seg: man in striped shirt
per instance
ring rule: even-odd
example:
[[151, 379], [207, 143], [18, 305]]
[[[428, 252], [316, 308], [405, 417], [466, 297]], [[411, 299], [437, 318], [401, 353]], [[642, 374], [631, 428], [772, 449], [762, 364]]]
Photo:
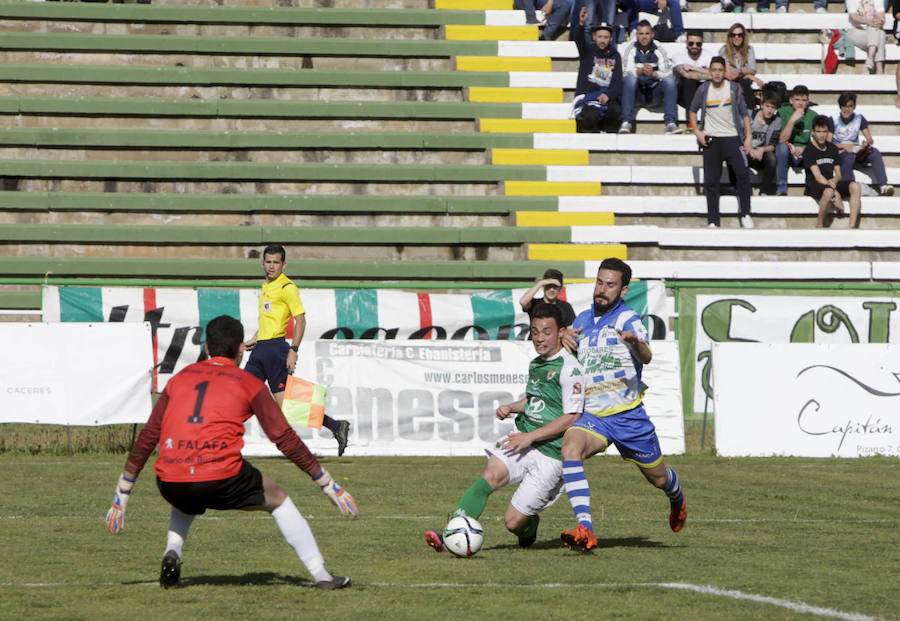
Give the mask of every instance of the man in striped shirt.
[[595, 454], [605, 451], [610, 443], [615, 444], [622, 458], [635, 463], [649, 482], [666, 493], [670, 502], [669, 524], [672, 530], [678, 532], [683, 528], [686, 518], [686, 508], [679, 480], [674, 470], [665, 466], [655, 428], [642, 406], [642, 398], [647, 386], [641, 381], [642, 367], [652, 360], [647, 331], [638, 315], [622, 301], [631, 277], [631, 267], [619, 259], [609, 258], [601, 262], [595, 287], [593, 307], [579, 314], [572, 328], [576, 335], [578, 360], [584, 366], [585, 388], [584, 414], [565, 433], [562, 446], [564, 486], [578, 523], [575, 529], [561, 533], [561, 538], [567, 546], [587, 551], [597, 546], [590, 506], [590, 492], [584, 469], [584, 460]]

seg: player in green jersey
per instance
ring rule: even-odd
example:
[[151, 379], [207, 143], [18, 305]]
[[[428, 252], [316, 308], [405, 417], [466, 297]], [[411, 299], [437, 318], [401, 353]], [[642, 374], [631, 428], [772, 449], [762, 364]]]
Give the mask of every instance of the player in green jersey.
[[[535, 543], [540, 511], [554, 503], [562, 490], [562, 433], [578, 419], [583, 409], [583, 371], [577, 360], [563, 348], [561, 338], [564, 328], [559, 310], [550, 304], [536, 308], [531, 321], [531, 334], [534, 348], [539, 355], [530, 362], [525, 398], [499, 407], [495, 415], [502, 420], [515, 415], [516, 431], [498, 440], [495, 445], [486, 448], [488, 463], [483, 474], [462, 496], [454, 513], [478, 519], [485, 508], [489, 495], [494, 491], [510, 484], [519, 484], [505, 513], [505, 524], [508, 530], [519, 537], [519, 546], [527, 547]], [[445, 550], [439, 532], [427, 531], [426, 543], [440, 553]]]

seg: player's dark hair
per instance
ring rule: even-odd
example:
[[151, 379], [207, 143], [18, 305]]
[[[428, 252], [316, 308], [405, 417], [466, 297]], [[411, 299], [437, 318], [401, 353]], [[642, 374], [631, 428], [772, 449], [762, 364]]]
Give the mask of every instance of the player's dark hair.
[[611, 257], [603, 260], [597, 272], [604, 269], [619, 272], [621, 275], [621, 284], [623, 288], [628, 285], [630, 281], [632, 273], [630, 266], [619, 258]]
[[286, 257], [286, 251], [282, 245], [273, 244], [265, 247], [263, 254], [263, 259], [266, 255], [275, 254], [279, 254], [281, 257], [281, 261], [285, 263]]
[[562, 314], [556, 304], [541, 304], [536, 306], [533, 310], [531, 318], [531, 322], [533, 325], [534, 320], [540, 318], [553, 318], [558, 328], [563, 326]]
[[727, 64], [725, 58], [721, 56], [715, 56], [710, 59], [709, 66], [711, 67], [712, 65], [717, 63], [722, 65], [723, 67], [727, 67]]
[[830, 129], [831, 127], [831, 120], [829, 116], [823, 115], [817, 115], [814, 119], [812, 125], [813, 129], [814, 128], [824, 127]]
[[781, 98], [775, 95], [770, 95], [765, 97], [763, 102], [771, 105], [777, 108], [781, 105]]
[[686, 37], [697, 37], [701, 38], [702, 41], [703, 37], [703, 32], [700, 30], [687, 30], [686, 33]]
[[839, 106], [843, 106], [848, 103], [852, 103], [856, 104], [857, 100], [857, 93], [849, 91], [845, 91], [839, 96], [838, 101]]
[[244, 334], [243, 326], [239, 320], [227, 315], [221, 315], [208, 322], [206, 329], [206, 346], [210, 356], [221, 356], [232, 359], [237, 356]]
[[800, 84], [792, 88], [791, 96], [803, 96], [801, 95], [809, 96], [809, 90], [807, 86]]
[[563, 276], [562, 272], [556, 269], [550, 268], [545, 271], [543, 275], [543, 279], [551, 278], [557, 280], [562, 284], [563, 282]]
[[642, 19], [637, 23], [636, 28], [643, 27], [648, 27], [652, 29], [652, 24], [646, 19]]

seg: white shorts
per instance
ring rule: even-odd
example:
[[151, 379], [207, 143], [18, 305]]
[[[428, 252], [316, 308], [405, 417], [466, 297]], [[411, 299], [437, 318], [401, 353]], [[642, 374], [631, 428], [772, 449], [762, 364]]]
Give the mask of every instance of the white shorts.
[[509, 473], [509, 484], [519, 484], [512, 497], [511, 505], [522, 514], [528, 516], [535, 515], [551, 505], [559, 498], [563, 487], [562, 472], [562, 461], [549, 457], [532, 447], [516, 454], [512, 454], [500, 448], [505, 437], [484, 450], [488, 456], [495, 456], [505, 464]]

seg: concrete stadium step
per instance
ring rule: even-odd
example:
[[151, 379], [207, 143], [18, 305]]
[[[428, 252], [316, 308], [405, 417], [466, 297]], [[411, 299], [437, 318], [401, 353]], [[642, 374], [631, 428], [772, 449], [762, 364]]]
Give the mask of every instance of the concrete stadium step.
[[104, 212], [176, 214], [195, 213], [221, 214], [226, 213], [251, 214], [273, 214], [281, 218], [284, 214], [388, 214], [409, 215], [413, 214], [456, 215], [506, 215], [527, 210], [545, 211], [557, 208], [559, 201], [557, 197], [479, 197], [443, 195], [409, 196], [382, 196], [239, 194], [186, 194], [107, 192], [93, 193], [0, 191], [0, 210], [30, 212]]
[[[583, 272], [584, 262], [487, 261], [483, 260], [421, 261], [336, 260], [312, 258], [294, 262], [291, 267], [292, 278], [299, 281], [351, 281], [364, 280], [437, 282], [441, 281], [518, 282], [533, 282], [535, 274], [552, 267], [574, 274]], [[4, 257], [0, 258], [0, 277], [7, 278], [23, 277], [42, 278], [51, 273], [56, 278], [138, 278], [207, 280], [212, 279], [259, 279], [259, 258], [196, 258], [186, 262], [183, 258], [157, 258], [107, 257], [103, 258], [71, 257]], [[302, 248], [290, 246], [287, 250], [290, 256], [297, 257]]]

